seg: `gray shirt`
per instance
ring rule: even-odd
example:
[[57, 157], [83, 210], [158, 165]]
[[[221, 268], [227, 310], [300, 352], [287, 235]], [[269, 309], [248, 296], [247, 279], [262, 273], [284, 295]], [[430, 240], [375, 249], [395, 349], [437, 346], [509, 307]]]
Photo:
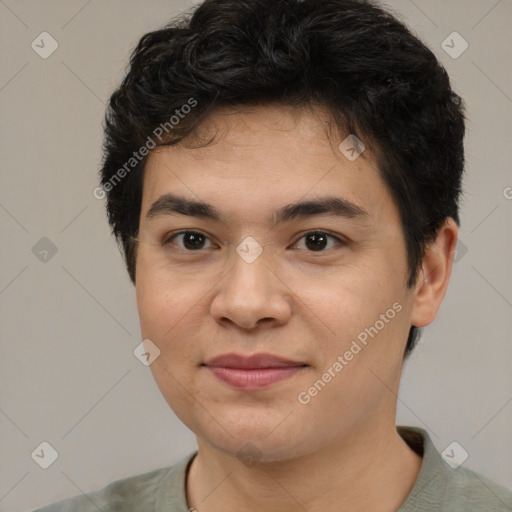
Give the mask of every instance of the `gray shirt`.
[[[399, 433], [411, 448], [424, 458], [416, 481], [407, 498], [397, 512], [512, 512], [512, 492], [477, 473], [461, 466], [454, 469], [445, 462], [435, 447], [426, 431], [416, 427], [397, 427]], [[186, 475], [190, 463], [197, 453], [197, 451], [186, 456], [173, 466], [115, 481], [100, 490], [68, 499], [40, 509], [34, 512], [116, 512], [191, 512], [186, 500]]]

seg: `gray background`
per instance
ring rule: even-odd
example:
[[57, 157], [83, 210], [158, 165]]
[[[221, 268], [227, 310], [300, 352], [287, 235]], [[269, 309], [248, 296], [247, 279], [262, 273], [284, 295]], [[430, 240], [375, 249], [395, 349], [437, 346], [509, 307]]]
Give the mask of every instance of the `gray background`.
[[[134, 293], [106, 221], [103, 202], [93, 197], [101, 155], [103, 105], [121, 78], [130, 51], [143, 33], [161, 26], [171, 16], [193, 5], [187, 0], [124, 1], [117, 0], [29, 1], [0, 0], [0, 34], [3, 64], [0, 71], [1, 155], [0, 220], [3, 240], [0, 264], [1, 350], [0, 395], [0, 511], [25, 511], [64, 497], [90, 491], [115, 479], [172, 464], [195, 448], [194, 436], [182, 425], [163, 400], [148, 369], [133, 356], [133, 349], [141, 342]], [[425, 331], [424, 338], [406, 366], [399, 399], [398, 423], [426, 427], [440, 452], [455, 439], [470, 453], [465, 465], [512, 489], [512, 204], [511, 141], [512, 96], [511, 51], [512, 0], [388, 0], [388, 4], [424, 39], [447, 67], [456, 90], [465, 100], [468, 108], [467, 165], [460, 245], [450, 288], [436, 322]], [[30, 454], [44, 440], [58, 450], [59, 458], [45, 471], [35, 463]], [[51, 56], [43, 60], [30, 46], [43, 30], [49, 32], [60, 46]], [[440, 45], [455, 30], [469, 43], [469, 48], [455, 60]], [[41, 253], [48, 241], [38, 242], [45, 236], [58, 248], [55, 255]], [[460, 40], [447, 43], [460, 50]]]

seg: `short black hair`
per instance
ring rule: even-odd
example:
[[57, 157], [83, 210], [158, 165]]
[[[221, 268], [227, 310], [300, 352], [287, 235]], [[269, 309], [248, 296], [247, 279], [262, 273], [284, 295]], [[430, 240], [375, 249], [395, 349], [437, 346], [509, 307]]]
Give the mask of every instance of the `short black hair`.
[[[190, 135], [216, 108], [267, 105], [273, 103], [294, 107], [322, 105], [331, 113], [334, 124], [346, 133], [354, 134], [373, 150], [379, 170], [400, 211], [408, 259], [408, 288], [415, 284], [426, 248], [449, 216], [460, 226], [458, 208], [464, 164], [465, 114], [461, 98], [452, 90], [447, 72], [434, 55], [394, 14], [370, 0], [206, 0], [192, 11], [174, 19], [162, 28], [145, 34], [131, 54], [129, 68], [121, 84], [111, 96], [105, 117], [104, 157], [101, 171], [101, 184], [107, 199], [108, 220], [123, 253], [131, 281], [135, 284], [136, 242], [139, 227], [144, 167], [148, 152], [153, 146], [176, 144]], [[420, 330], [411, 325], [404, 356], [408, 356], [416, 344]]]

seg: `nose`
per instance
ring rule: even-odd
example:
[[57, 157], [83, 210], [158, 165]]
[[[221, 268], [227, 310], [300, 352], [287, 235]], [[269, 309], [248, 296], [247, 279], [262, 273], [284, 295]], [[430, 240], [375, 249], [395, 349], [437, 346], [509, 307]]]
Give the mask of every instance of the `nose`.
[[232, 267], [218, 284], [217, 292], [211, 304], [211, 314], [218, 323], [227, 323], [234, 324], [245, 330], [251, 330], [263, 325], [276, 326], [285, 324], [290, 318], [292, 309], [291, 292], [284, 282], [278, 278], [277, 272], [270, 267], [264, 253], [253, 262], [248, 262], [237, 254], [234, 258], [234, 263]]

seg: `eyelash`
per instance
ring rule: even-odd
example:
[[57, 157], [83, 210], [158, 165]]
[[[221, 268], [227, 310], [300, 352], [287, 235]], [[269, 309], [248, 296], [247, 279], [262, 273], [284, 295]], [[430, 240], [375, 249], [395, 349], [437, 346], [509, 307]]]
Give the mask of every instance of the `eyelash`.
[[[293, 245], [295, 245], [302, 239], [307, 237], [307, 236], [316, 234], [319, 235], [325, 235], [330, 238], [336, 240], [338, 246], [343, 246], [347, 245], [346, 241], [337, 236], [330, 233], [326, 231], [317, 230], [313, 230], [308, 232], [304, 234], [296, 240]], [[181, 235], [188, 234], [200, 235], [205, 237], [206, 239], [211, 240], [208, 236], [201, 232], [192, 230], [185, 230], [171, 234], [163, 240], [162, 245], [163, 247], [170, 245], [172, 241], [176, 238]], [[179, 247], [179, 250], [190, 253], [199, 253], [206, 249], [190, 250]], [[319, 254], [327, 252], [330, 249], [324, 249], [320, 251], [307, 251], [307, 248], [306, 251], [315, 254]]]

